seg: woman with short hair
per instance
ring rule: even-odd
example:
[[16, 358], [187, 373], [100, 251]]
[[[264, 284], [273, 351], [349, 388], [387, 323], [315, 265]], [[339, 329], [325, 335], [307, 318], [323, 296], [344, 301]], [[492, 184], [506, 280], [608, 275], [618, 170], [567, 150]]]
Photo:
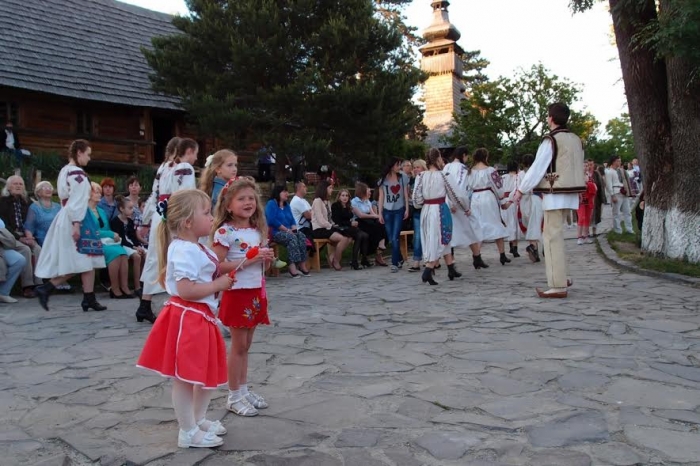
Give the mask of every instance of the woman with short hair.
[[298, 226], [295, 220], [288, 202], [289, 193], [286, 186], [275, 186], [272, 192], [271, 198], [266, 205], [265, 212], [267, 223], [270, 228], [270, 233], [272, 241], [287, 248], [289, 263], [289, 273], [292, 278], [297, 278], [301, 276], [309, 276], [309, 272], [306, 268], [305, 264], [307, 259], [306, 246], [306, 236], [298, 230]]

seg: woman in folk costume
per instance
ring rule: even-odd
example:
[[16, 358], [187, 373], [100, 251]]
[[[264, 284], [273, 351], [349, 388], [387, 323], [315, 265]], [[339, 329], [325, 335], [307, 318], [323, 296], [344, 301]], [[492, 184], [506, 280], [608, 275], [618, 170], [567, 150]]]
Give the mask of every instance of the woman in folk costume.
[[[148, 214], [152, 215], [149, 243], [144, 267], [141, 277], [143, 284], [143, 291], [139, 306], [136, 312], [136, 317], [138, 322], [145, 320], [153, 323], [156, 317], [153, 312], [151, 305], [153, 295], [165, 292], [164, 288], [158, 283], [158, 252], [160, 248], [157, 234], [159, 225], [163, 222], [162, 213], [167, 207], [168, 200], [173, 193], [185, 189], [192, 189], [196, 188], [195, 172], [191, 164], [197, 159], [198, 147], [197, 143], [191, 139], [173, 138], [166, 148], [166, 160], [159, 170], [161, 172], [155, 191], [155, 214], [147, 207], [144, 219]], [[172, 150], [172, 156], [169, 155], [168, 149]]]
[[503, 240], [509, 236], [505, 225], [501, 217], [501, 201], [503, 197], [503, 187], [500, 175], [494, 168], [488, 165], [489, 152], [484, 148], [478, 148], [473, 155], [474, 165], [470, 168], [468, 178], [468, 186], [472, 191], [471, 208], [473, 213], [479, 221], [482, 229], [482, 235], [483, 241], [495, 241], [500, 255], [500, 261], [502, 265], [512, 261], [506, 257]]
[[512, 202], [511, 195], [515, 193], [519, 186], [518, 165], [516, 161], [510, 161], [507, 166], [508, 172], [501, 177], [504, 191], [504, 199], [502, 202], [502, 210], [501, 215], [508, 232], [508, 239], [510, 248], [510, 252], [515, 258], [520, 257], [517, 248], [518, 240], [521, 236], [520, 234], [517, 216], [518, 210], [518, 206]]
[[[451, 248], [470, 247], [473, 257], [473, 264], [475, 269], [488, 268], [488, 265], [484, 263], [481, 257], [481, 251], [482, 233], [480, 224], [478, 219], [473, 215], [466, 216], [462, 215], [453, 215], [453, 230], [452, 241], [450, 245]], [[447, 164], [442, 170], [450, 184], [456, 192], [467, 194], [468, 170], [464, 164], [467, 154], [467, 147], [457, 147], [453, 154], [453, 161]], [[454, 208], [453, 202], [448, 197], [447, 202], [450, 209]], [[469, 202], [464, 205], [469, 207]], [[457, 277], [462, 276], [458, 272]]]
[[[526, 248], [529, 257], [532, 262], [540, 262], [539, 247], [538, 245], [542, 238], [542, 233], [544, 213], [542, 203], [542, 195], [529, 191], [523, 193], [518, 206], [518, 226], [521, 233], [529, 244]], [[526, 173], [534, 161], [534, 155], [528, 154], [523, 157], [524, 174]]]
[[[414, 206], [421, 209], [421, 216], [420, 229], [423, 258], [426, 264], [422, 277], [422, 281], [431, 285], [438, 285], [433, 278], [433, 271], [442, 255], [448, 268], [448, 277], [451, 281], [458, 276], [450, 249], [452, 237], [453, 216], [470, 215], [467, 193], [455, 191], [442, 171], [444, 164], [440, 152], [433, 148], [428, 153], [426, 159], [428, 170], [420, 174], [416, 180], [413, 195]], [[448, 197], [453, 206], [451, 209], [446, 202]]]
[[86, 140], [75, 140], [69, 147], [69, 163], [60, 171], [57, 181], [57, 191], [63, 207], [53, 221], [47, 233], [35, 270], [35, 276], [50, 280], [34, 289], [41, 306], [48, 311], [48, 303], [49, 297], [56, 287], [64, 283], [75, 274], [81, 274], [82, 285], [84, 294], [81, 306], [84, 311], [92, 310], [101, 311], [107, 309], [95, 300], [94, 287], [95, 268], [105, 268], [105, 261], [96, 221], [88, 213], [88, 204], [91, 194], [91, 185], [87, 175], [82, 169], [90, 160], [91, 148]]

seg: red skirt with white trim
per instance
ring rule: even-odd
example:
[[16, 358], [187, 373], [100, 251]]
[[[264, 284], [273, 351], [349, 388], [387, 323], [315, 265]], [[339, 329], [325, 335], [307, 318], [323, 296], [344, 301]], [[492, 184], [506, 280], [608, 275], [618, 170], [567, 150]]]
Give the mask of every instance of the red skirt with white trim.
[[267, 308], [268, 307], [266, 294], [264, 288], [257, 288], [253, 289], [237, 289], [224, 291], [219, 308], [219, 318], [224, 325], [235, 328], [253, 328], [261, 324], [270, 325]]
[[172, 296], [164, 306], [150, 332], [136, 366], [152, 370], [166, 377], [170, 377], [212, 389], [227, 384], [226, 347], [214, 315], [206, 304], [187, 301]]

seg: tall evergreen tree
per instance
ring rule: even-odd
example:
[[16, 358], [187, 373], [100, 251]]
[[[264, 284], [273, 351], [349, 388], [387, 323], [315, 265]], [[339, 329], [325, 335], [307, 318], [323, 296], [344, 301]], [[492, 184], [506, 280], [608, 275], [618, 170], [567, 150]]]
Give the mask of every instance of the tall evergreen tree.
[[[405, 46], [405, 32], [399, 26], [400, 21], [382, 16], [373, 0], [187, 0], [191, 16], [175, 18], [174, 25], [183, 33], [153, 40], [153, 51], [143, 51], [155, 72], [152, 78], [154, 89], [181, 97], [184, 106], [202, 132], [219, 138], [238, 149], [254, 141], [273, 145], [281, 159], [278, 168], [284, 168], [285, 155], [304, 153], [310, 163], [329, 162], [336, 165], [350, 163], [378, 168], [386, 155], [422, 120], [421, 111], [411, 100], [423, 74], [414, 66]], [[335, 155], [335, 161], [326, 160], [330, 153]], [[278, 182], [284, 177], [283, 172], [278, 171]]]

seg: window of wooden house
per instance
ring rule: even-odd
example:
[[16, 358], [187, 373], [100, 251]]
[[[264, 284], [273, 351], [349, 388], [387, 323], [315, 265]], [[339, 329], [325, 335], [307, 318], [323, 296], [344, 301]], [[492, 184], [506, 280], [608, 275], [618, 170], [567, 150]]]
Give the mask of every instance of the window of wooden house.
[[18, 126], [19, 118], [19, 111], [18, 104], [14, 102], [0, 102], [0, 121], [3, 123], [10, 121], [16, 126]]
[[93, 134], [93, 118], [91, 113], [86, 111], [77, 111], [77, 121], [76, 130], [77, 134], [84, 135], [89, 135]]

